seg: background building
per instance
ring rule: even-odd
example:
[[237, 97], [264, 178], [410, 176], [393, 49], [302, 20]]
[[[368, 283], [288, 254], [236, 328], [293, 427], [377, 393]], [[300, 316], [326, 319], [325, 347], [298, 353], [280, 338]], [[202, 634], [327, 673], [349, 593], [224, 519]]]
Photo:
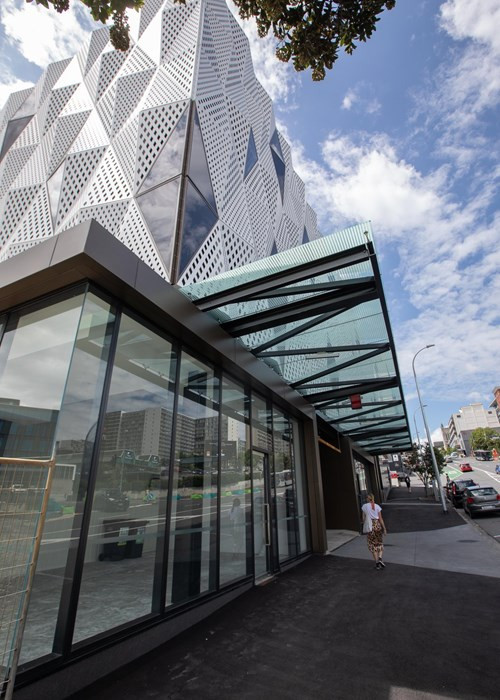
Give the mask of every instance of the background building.
[[494, 399], [490, 405], [490, 408], [492, 408], [497, 411], [496, 412], [499, 419], [500, 419], [500, 386], [495, 386], [492, 391], [493, 394], [495, 398]]
[[447, 446], [454, 449], [463, 450], [469, 455], [471, 451], [470, 441], [473, 430], [477, 428], [488, 428], [497, 429], [500, 435], [500, 420], [495, 410], [491, 409], [485, 409], [481, 403], [475, 403], [468, 406], [463, 407], [456, 413], [452, 414], [449, 421], [446, 433]]

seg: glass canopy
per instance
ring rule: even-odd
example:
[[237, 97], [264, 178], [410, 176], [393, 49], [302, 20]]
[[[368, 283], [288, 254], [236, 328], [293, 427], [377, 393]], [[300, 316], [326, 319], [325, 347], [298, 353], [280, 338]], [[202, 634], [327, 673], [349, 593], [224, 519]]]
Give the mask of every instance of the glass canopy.
[[214, 316], [228, 333], [238, 338], [246, 348], [269, 365], [292, 387], [303, 395], [315, 408], [319, 416], [371, 454], [383, 454], [411, 449], [411, 439], [393, 339], [383, 292], [370, 224], [366, 222], [349, 228], [181, 289], [198, 307]]

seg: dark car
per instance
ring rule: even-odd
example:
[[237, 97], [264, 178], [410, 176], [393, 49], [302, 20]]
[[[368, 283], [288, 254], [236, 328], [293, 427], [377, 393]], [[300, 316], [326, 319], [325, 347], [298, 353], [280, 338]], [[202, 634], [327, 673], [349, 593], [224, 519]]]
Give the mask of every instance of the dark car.
[[469, 463], [463, 463], [460, 467], [460, 471], [463, 472], [469, 472], [474, 471]]
[[477, 486], [475, 487], [465, 488], [463, 492], [463, 504], [464, 510], [471, 518], [478, 513], [500, 513], [500, 495], [495, 488], [488, 486]]
[[462, 500], [464, 489], [473, 486], [479, 486], [474, 480], [470, 479], [463, 479], [461, 480], [457, 480], [451, 481], [447, 484], [446, 489], [447, 496], [451, 501], [456, 508], [462, 506]]
[[94, 508], [98, 510], [122, 512], [127, 511], [130, 503], [127, 495], [118, 489], [104, 489], [104, 490], [96, 492], [94, 499]]

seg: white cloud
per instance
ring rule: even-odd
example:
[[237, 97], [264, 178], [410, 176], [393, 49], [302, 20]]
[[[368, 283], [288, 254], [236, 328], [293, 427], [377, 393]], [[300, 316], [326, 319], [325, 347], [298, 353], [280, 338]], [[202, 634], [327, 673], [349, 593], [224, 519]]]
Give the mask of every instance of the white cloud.
[[498, 0], [448, 0], [440, 7], [441, 25], [454, 39], [464, 39], [469, 38], [488, 45], [494, 53], [500, 54], [500, 34], [498, 30], [500, 23], [500, 5]]
[[27, 60], [44, 69], [48, 63], [64, 59], [74, 54], [80, 47], [87, 31], [94, 25], [89, 14], [80, 2], [72, 2], [68, 11], [60, 14], [56, 12], [52, 8], [48, 10], [42, 6], [17, 1], [1, 4], [0, 9], [0, 19], [9, 43], [19, 51]]
[[19, 91], [32, 86], [33, 84], [32, 82], [20, 80], [15, 78], [11, 75], [3, 71], [2, 81], [0, 85], [0, 109], [2, 108], [11, 93]]
[[343, 99], [342, 103], [341, 108], [345, 110], [350, 110], [354, 103], [355, 102], [357, 101], [358, 97], [355, 91], [351, 89], [346, 93], [346, 94]]

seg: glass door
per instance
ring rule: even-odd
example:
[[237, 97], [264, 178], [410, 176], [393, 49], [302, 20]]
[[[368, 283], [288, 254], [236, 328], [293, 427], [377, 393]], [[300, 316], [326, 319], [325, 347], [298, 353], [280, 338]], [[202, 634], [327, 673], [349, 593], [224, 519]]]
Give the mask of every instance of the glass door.
[[271, 507], [271, 496], [268, 453], [252, 450], [253, 486], [252, 492], [253, 500], [254, 555], [254, 569], [255, 581], [268, 575], [272, 572], [272, 530]]

